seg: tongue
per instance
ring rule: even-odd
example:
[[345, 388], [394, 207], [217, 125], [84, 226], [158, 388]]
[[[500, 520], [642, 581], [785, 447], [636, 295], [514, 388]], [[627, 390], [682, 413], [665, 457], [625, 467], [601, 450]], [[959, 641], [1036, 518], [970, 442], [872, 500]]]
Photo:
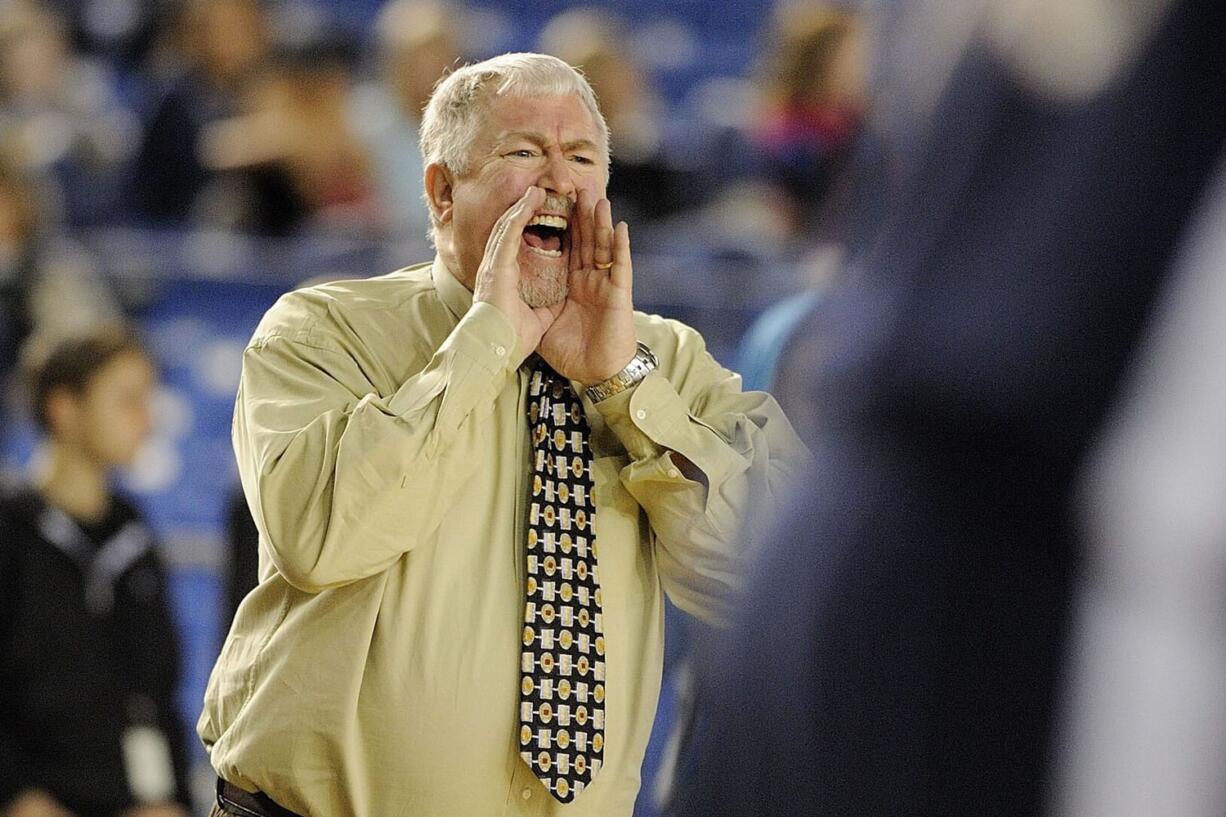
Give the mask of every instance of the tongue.
[[561, 241], [560, 237], [554, 234], [542, 235], [529, 228], [523, 232], [524, 241], [531, 246], [540, 249], [555, 251], [561, 249]]

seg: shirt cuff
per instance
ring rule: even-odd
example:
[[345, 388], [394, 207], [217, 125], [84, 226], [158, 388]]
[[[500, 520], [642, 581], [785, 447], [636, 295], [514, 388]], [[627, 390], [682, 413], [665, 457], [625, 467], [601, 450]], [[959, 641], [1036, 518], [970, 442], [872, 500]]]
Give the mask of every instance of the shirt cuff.
[[650, 373], [639, 385], [594, 404], [633, 460], [648, 466], [648, 473], [636, 468], [639, 477], [651, 476], [676, 480], [686, 479], [668, 454], [670, 450], [682, 455], [702, 471], [712, 486], [720, 483], [743, 465], [743, 460], [711, 429], [690, 413], [687, 405], [669, 381], [658, 370]]
[[459, 405], [474, 406], [485, 394], [492, 398], [501, 388], [507, 375], [516, 368], [518, 335], [511, 321], [498, 308], [479, 301], [467, 312], [442, 344], [418, 378], [412, 379], [391, 398], [387, 406], [395, 414], [402, 415], [416, 409], [445, 389], [449, 392], [451, 403]]
[[464, 316], [441, 347], [440, 351], [451, 349], [459, 356], [463, 357], [480, 366], [492, 374], [508, 371], [516, 367], [511, 363], [516, 359], [517, 333], [511, 321], [502, 311], [488, 303], [477, 302]]

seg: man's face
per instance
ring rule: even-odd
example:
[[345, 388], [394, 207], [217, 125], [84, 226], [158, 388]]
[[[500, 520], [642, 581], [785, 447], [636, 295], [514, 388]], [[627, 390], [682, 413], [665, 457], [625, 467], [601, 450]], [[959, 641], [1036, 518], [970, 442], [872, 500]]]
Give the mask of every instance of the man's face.
[[521, 278], [521, 297], [533, 307], [558, 303], [566, 297], [569, 254], [569, 217], [579, 192], [585, 191], [591, 203], [605, 196], [608, 169], [593, 118], [578, 96], [525, 97], [496, 97], [487, 102], [484, 127], [475, 142], [469, 167], [463, 176], [452, 176], [452, 209], [439, 235], [439, 249], [451, 269], [468, 288], [472, 290], [491, 229], [499, 217], [533, 185], [543, 188], [548, 196], [520, 240], [518, 256]]

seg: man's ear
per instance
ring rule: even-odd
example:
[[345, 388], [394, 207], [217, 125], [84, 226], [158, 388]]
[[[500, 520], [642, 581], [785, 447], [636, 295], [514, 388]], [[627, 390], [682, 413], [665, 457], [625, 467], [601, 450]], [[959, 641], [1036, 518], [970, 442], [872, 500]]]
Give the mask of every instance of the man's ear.
[[450, 171], [444, 166], [438, 163], [430, 163], [425, 169], [425, 187], [428, 200], [432, 211], [440, 223], [445, 225], [451, 221], [453, 210], [453, 181]]

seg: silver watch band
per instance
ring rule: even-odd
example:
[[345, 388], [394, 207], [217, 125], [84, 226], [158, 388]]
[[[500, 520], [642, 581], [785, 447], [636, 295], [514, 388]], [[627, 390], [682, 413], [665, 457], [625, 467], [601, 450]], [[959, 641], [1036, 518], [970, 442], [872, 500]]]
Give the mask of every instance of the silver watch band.
[[628, 389], [642, 381], [649, 372], [657, 368], [658, 360], [652, 351], [643, 342], [637, 342], [637, 352], [624, 369], [606, 380], [585, 388], [585, 395], [593, 402], [599, 402]]

